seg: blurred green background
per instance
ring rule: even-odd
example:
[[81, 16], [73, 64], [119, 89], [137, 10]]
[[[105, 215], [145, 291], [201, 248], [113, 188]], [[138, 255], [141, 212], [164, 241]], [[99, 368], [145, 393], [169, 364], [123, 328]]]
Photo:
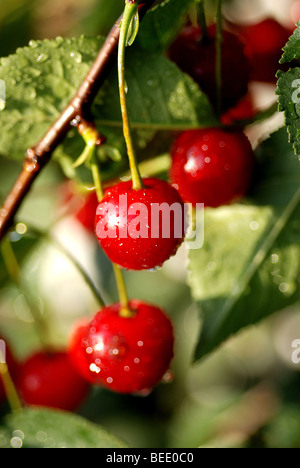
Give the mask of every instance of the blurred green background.
[[[190, 296], [186, 281], [186, 251], [184, 246], [175, 258], [169, 261], [161, 271], [125, 274], [130, 295], [163, 306], [172, 318], [176, 331], [176, 350], [173, 364], [174, 380], [158, 386], [148, 397], [125, 396], [94, 388], [89, 398], [79, 412], [89, 419], [102, 425], [135, 447], [300, 447], [300, 408], [299, 404], [300, 378], [300, 366], [291, 362], [292, 349], [285, 345], [300, 337], [300, 316], [298, 307], [283, 311], [256, 327], [251, 328], [232, 339], [213, 355], [197, 365], [192, 365], [193, 347], [201, 327], [198, 311]], [[106, 34], [122, 10], [124, 0], [0, 0], [0, 56], [9, 55], [32, 39], [37, 39], [72, 36]], [[35, 313], [46, 325], [51, 342], [58, 346], [65, 346], [71, 328], [79, 317], [95, 314], [97, 305], [78, 272], [64, 255], [44, 240], [36, 244], [22, 265], [22, 286], [29, 291], [35, 305]], [[2, 274], [0, 294], [0, 334], [6, 336], [16, 355], [22, 359], [41, 346], [31, 309], [20, 289], [13, 285]], [[99, 286], [109, 300], [117, 300], [114, 279], [109, 262], [104, 258], [94, 240], [72, 216], [66, 216], [52, 230], [53, 234], [80, 262]], [[18, 215], [18, 221], [27, 223], [46, 231], [53, 220], [58, 217], [61, 209], [61, 185], [65, 179], [56, 163], [51, 163], [45, 170]], [[20, 164], [0, 157], [0, 198], [4, 198], [20, 169]], [[291, 2], [287, 0], [285, 5], [289, 8]], [[254, 8], [259, 2], [252, 1]], [[14, 245], [18, 248], [18, 237]]]

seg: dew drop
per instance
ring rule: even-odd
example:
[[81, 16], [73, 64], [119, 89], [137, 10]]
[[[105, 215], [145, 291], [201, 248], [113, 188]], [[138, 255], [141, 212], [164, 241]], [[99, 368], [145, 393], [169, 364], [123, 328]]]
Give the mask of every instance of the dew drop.
[[155, 88], [159, 86], [159, 82], [158, 79], [154, 78], [151, 79], [150, 78], [147, 82], [147, 85], [152, 88]]
[[81, 53], [76, 51], [72, 51], [70, 54], [70, 55], [74, 60], [76, 63], [80, 64], [82, 61], [82, 57]]
[[34, 40], [32, 40], [29, 42], [29, 46], [32, 48], [37, 48], [38, 46], [38, 42]]
[[93, 372], [97, 374], [99, 374], [101, 370], [95, 363], [92, 363], [89, 368], [91, 372]]
[[289, 289], [289, 285], [286, 283], [281, 283], [279, 286], [279, 288], [280, 292], [285, 293], [287, 293]]
[[271, 257], [271, 263], [273, 264], [277, 264], [279, 260], [279, 256], [276, 254], [272, 254]]
[[169, 371], [168, 369], [162, 378], [162, 383], [167, 383], [165, 384], [172, 383], [174, 379], [174, 373], [170, 368]]
[[149, 396], [151, 394], [152, 390], [151, 388], [146, 388], [144, 389], [143, 389], [139, 391], [135, 392], [135, 394], [136, 396], [145, 397]]
[[255, 221], [252, 221], [250, 224], [250, 229], [253, 231], [255, 231], [259, 229], [259, 223]]
[[49, 57], [48, 56], [47, 54], [43, 53], [42, 53], [37, 57], [36, 61], [39, 63], [43, 63], [47, 61]]

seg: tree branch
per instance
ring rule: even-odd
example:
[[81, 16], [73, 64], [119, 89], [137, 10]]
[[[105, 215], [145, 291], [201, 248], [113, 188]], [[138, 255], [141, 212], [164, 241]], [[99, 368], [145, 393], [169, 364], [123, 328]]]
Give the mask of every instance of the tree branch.
[[[79, 88], [76, 94], [65, 109], [37, 145], [27, 150], [25, 161], [21, 172], [4, 203], [0, 211], [0, 242], [10, 227], [16, 214], [24, 199], [30, 190], [35, 180], [45, 166], [49, 161], [53, 152], [64, 139], [70, 129], [72, 121], [76, 120], [78, 122], [88, 114], [93, 101], [104, 82], [110, 69], [116, 58], [116, 53], [119, 41], [121, 16], [111, 30], [107, 38], [89, 72]], [[153, 5], [156, 0], [144, 0], [139, 6], [140, 19]]]

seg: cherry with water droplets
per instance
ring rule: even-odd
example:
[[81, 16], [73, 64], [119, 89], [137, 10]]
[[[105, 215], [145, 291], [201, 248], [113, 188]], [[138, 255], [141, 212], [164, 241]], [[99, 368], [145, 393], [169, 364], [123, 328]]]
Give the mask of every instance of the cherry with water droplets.
[[174, 337], [172, 323], [162, 309], [138, 300], [131, 300], [129, 305], [132, 315], [123, 317], [121, 305], [117, 303], [104, 308], [88, 323], [81, 323], [72, 334], [69, 345], [69, 354], [74, 364], [83, 377], [88, 379], [93, 384], [103, 386], [115, 392], [130, 394], [140, 392], [148, 392], [161, 381], [163, 377], [168, 370], [173, 357]]
[[250, 143], [243, 131], [239, 129], [229, 129], [209, 128], [187, 131], [178, 136], [171, 149], [172, 161], [170, 173], [171, 181], [178, 190], [184, 201], [194, 205], [202, 203], [207, 207], [216, 207], [231, 203], [245, 196], [250, 186], [255, 165], [255, 156]]
[[107, 190], [101, 202], [98, 206], [96, 216], [96, 235], [100, 245], [112, 262], [126, 269], [135, 270], [153, 269], [159, 267], [175, 253], [182, 242], [185, 234], [185, 214], [184, 205], [177, 191], [165, 181], [153, 178], [143, 180], [144, 188], [133, 190], [131, 181], [120, 183]]

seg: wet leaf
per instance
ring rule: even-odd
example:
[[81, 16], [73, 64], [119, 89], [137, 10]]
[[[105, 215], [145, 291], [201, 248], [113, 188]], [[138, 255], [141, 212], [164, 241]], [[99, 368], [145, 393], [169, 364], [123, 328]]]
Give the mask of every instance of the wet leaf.
[[107, 433], [104, 429], [75, 414], [49, 409], [29, 408], [16, 413], [8, 415], [2, 422], [0, 429], [0, 447], [5, 448], [98, 448], [126, 448], [126, 444], [111, 434]]
[[201, 335], [196, 348], [196, 359], [201, 358], [239, 330], [250, 325], [255, 324], [272, 314], [294, 303], [300, 299], [299, 279], [300, 275], [299, 229], [300, 205], [300, 169], [298, 161], [287, 141], [286, 129], [282, 129], [265, 142], [258, 151], [258, 156], [262, 160], [258, 173], [259, 179], [250, 199], [241, 204], [205, 210], [205, 243], [202, 249], [190, 251], [190, 283], [193, 296], [198, 302], [203, 322]]

